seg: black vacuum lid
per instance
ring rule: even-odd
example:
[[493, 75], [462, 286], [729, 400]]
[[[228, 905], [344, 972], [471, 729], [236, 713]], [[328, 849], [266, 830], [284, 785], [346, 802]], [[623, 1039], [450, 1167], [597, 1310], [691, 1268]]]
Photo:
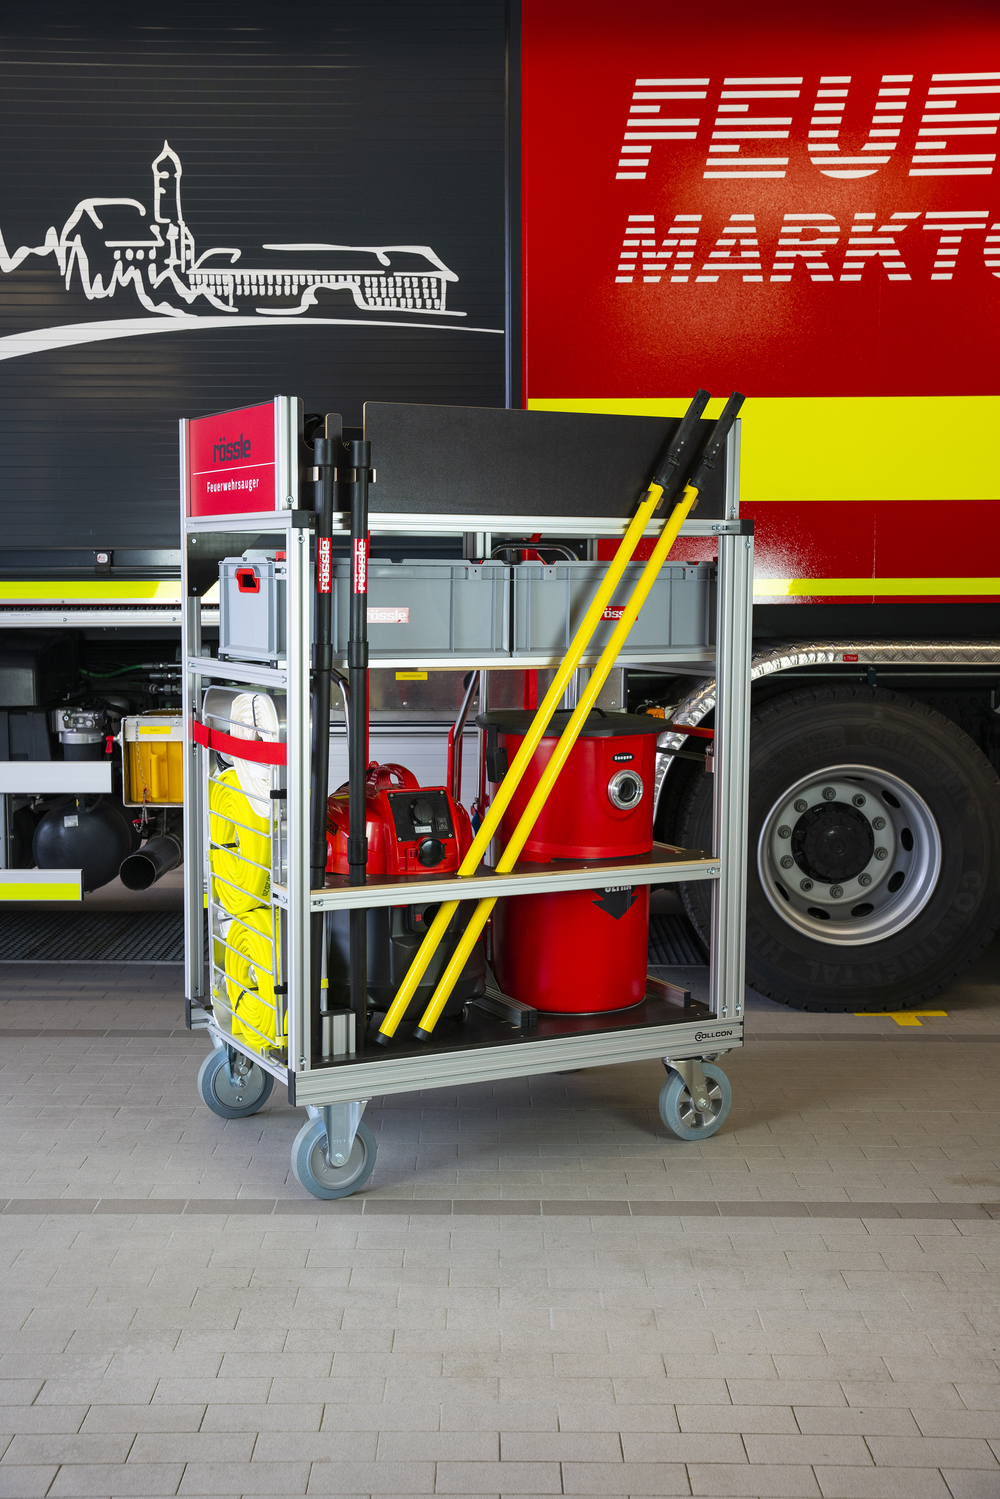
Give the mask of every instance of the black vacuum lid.
[[[664, 720], [645, 715], [634, 715], [619, 713], [605, 714], [601, 709], [593, 709], [579, 734], [584, 738], [620, 737], [663, 733], [666, 726]], [[537, 714], [534, 709], [517, 710], [498, 710], [478, 715], [475, 723], [480, 727], [495, 726], [500, 733], [524, 736]], [[560, 737], [571, 716], [570, 710], [561, 709], [556, 711], [545, 731], [545, 737]]]

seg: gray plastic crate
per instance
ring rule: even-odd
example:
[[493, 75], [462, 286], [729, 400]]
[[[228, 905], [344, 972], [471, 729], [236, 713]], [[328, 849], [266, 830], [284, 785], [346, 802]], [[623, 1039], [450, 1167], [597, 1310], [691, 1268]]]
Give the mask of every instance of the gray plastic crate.
[[[559, 562], [551, 565], [529, 562], [514, 567], [514, 654], [564, 653], [608, 568], [607, 562]], [[714, 644], [716, 575], [715, 563], [677, 563], [665, 564], [628, 637], [623, 655], [631, 659], [655, 660], [658, 656], [687, 649], [703, 649]], [[587, 658], [596, 656], [606, 644], [643, 569], [642, 562], [629, 564], [588, 649]]]
[[[372, 662], [400, 657], [447, 658], [456, 654], [509, 659], [510, 613], [509, 565], [502, 563], [404, 561], [400, 563], [373, 561], [368, 568], [368, 632]], [[350, 568], [346, 561], [334, 564], [334, 650], [340, 657], [346, 654], [349, 630]]]
[[240, 557], [224, 558], [219, 565], [220, 595], [219, 658], [267, 663], [285, 657], [285, 581], [287, 570], [284, 561], [277, 561], [274, 554], [251, 549]]

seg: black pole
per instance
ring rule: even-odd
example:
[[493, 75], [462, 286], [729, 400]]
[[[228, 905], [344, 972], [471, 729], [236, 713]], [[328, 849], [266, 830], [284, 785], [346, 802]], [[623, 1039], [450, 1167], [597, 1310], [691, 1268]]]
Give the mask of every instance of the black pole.
[[[343, 445], [344, 465], [354, 470], [351, 491], [352, 581], [348, 651], [349, 689], [351, 709], [349, 728], [349, 818], [348, 859], [349, 885], [366, 884], [367, 856], [366, 817], [366, 785], [368, 750], [368, 639], [367, 635], [368, 521], [368, 489], [370, 469], [370, 442], [353, 440]], [[368, 1022], [367, 989], [367, 910], [351, 909], [349, 921], [349, 957], [351, 1005], [356, 1017], [356, 1051], [364, 1051]]]
[[[329, 729], [332, 657], [332, 556], [333, 481], [336, 457], [332, 440], [316, 437], [313, 447], [317, 477], [314, 506], [317, 515], [315, 571], [315, 627], [311, 693], [310, 884], [313, 889], [322, 888], [325, 882], [327, 854], [327, 810], [329, 767]], [[312, 915], [310, 961], [313, 1022], [313, 1032], [317, 1030], [324, 998], [321, 987], [325, 922], [322, 913]]]

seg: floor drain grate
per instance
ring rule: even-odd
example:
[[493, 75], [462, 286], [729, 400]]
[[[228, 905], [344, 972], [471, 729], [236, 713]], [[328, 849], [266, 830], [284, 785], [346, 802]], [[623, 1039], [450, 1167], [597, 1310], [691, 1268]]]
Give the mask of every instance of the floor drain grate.
[[89, 913], [77, 912], [0, 913], [0, 961], [52, 962], [61, 963], [106, 962], [180, 963], [183, 959], [184, 914], [175, 911], [150, 913], [108, 912]]

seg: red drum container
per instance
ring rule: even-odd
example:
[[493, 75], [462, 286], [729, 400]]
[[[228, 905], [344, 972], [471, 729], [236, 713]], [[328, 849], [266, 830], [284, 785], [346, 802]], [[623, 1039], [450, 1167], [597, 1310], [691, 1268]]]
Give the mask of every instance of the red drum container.
[[[623, 1009], [642, 1001], [646, 988], [649, 906], [649, 886], [603, 885], [597, 870], [593, 890], [505, 898], [497, 903], [492, 920], [493, 965], [500, 987], [509, 995], [549, 1013], [584, 1014]], [[652, 846], [653, 796], [656, 738], [663, 725], [652, 717], [591, 712], [519, 858], [544, 863], [559, 859], [620, 859], [648, 853]], [[488, 778], [495, 786], [505, 775], [534, 716], [530, 711], [503, 711], [481, 715]], [[515, 828], [570, 716], [561, 710], [553, 718], [502, 821], [498, 841], [504, 845]]]

